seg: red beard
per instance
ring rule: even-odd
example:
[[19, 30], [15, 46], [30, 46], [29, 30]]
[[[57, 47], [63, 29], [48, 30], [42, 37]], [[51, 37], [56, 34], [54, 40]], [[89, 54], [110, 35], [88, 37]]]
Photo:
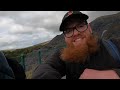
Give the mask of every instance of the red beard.
[[89, 54], [93, 54], [94, 53], [98, 50], [99, 46], [97, 43], [97, 40], [99, 39], [95, 38], [92, 34], [88, 39], [87, 37], [86, 43], [82, 44], [78, 47], [77, 48], [75, 47], [74, 46], [72, 43], [67, 45], [67, 47], [62, 50], [61, 53], [61, 57], [63, 61], [71, 62], [75, 62], [84, 63]]

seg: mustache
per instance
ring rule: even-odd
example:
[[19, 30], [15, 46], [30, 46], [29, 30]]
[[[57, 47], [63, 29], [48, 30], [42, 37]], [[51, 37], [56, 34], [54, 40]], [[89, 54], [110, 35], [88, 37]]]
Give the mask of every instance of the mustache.
[[74, 37], [72, 41], [76, 41], [74, 40], [81, 38], [82, 39], [87, 37], [83, 35], [79, 35], [79, 37]]

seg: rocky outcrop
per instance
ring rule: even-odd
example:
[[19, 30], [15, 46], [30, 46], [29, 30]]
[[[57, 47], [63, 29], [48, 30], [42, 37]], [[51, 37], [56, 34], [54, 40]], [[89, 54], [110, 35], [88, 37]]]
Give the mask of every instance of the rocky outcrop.
[[52, 39], [49, 43], [42, 48], [40, 49], [41, 53], [42, 61], [43, 62], [47, 59], [49, 59], [51, 55], [53, 55], [55, 51], [59, 50], [57, 49], [63, 49], [61, 48], [65, 47], [66, 43], [65, 45], [64, 36], [63, 34], [59, 35], [58, 35]]
[[120, 13], [118, 13], [116, 14], [104, 16], [97, 18], [89, 24], [91, 25], [93, 31], [97, 33], [98, 36], [100, 36], [103, 31], [106, 30], [107, 30], [107, 34], [105, 34], [105, 38], [109, 38], [116, 37], [114, 38], [119, 37], [120, 37]]

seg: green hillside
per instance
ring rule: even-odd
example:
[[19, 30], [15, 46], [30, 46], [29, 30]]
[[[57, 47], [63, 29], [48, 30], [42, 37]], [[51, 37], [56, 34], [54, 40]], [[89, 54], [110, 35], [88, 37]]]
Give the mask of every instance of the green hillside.
[[37, 45], [36, 45], [29, 47], [20, 49], [12, 50], [7, 50], [3, 51], [6, 57], [8, 58], [17, 60], [19, 63], [21, 55], [25, 55], [34, 51], [35, 50], [37, 50], [41, 48], [46, 45], [49, 41], [48, 41]]

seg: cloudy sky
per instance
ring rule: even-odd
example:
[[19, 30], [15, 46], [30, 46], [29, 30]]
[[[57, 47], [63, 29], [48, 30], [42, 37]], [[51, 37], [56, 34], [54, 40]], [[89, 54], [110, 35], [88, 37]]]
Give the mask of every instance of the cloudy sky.
[[[14, 49], [27, 47], [44, 42], [50, 40], [56, 36], [57, 35], [61, 34], [61, 32], [59, 30], [59, 26], [61, 22], [62, 18], [66, 12], [67, 11], [0, 11], [0, 50], [3, 50]], [[89, 15], [91, 17], [88, 20], [88, 22], [90, 22], [100, 16], [112, 14], [119, 12], [120, 12], [120, 11], [81, 11], [84, 13]]]

